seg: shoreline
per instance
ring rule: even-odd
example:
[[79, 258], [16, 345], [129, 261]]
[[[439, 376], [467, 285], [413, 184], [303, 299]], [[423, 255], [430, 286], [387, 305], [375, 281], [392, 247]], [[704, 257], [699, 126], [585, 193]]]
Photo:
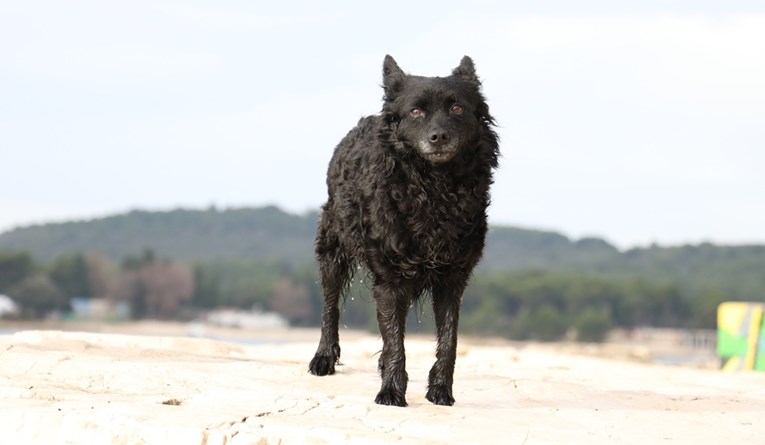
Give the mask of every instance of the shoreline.
[[[460, 334], [459, 341], [461, 345], [499, 346], [520, 348], [532, 347], [558, 353], [595, 357], [613, 360], [715, 370], [719, 369], [719, 359], [713, 349], [707, 348], [702, 349], [689, 347], [683, 344], [682, 339], [685, 331], [669, 329], [654, 329], [637, 336], [637, 340], [623, 335], [613, 335], [611, 340], [603, 343], [553, 342], [516, 341], [498, 337], [483, 337]], [[64, 321], [58, 320], [24, 321], [0, 320], [0, 336], [22, 331], [33, 330], [155, 336], [169, 336], [208, 339], [244, 345], [254, 345], [270, 343], [318, 342], [320, 335], [320, 327], [296, 327], [255, 329], [217, 326], [209, 323], [148, 320], [111, 322], [97, 321]], [[341, 343], [368, 337], [379, 337], [378, 333], [354, 329], [340, 328]], [[407, 339], [414, 339], [435, 344], [435, 335], [423, 332], [407, 333]]]

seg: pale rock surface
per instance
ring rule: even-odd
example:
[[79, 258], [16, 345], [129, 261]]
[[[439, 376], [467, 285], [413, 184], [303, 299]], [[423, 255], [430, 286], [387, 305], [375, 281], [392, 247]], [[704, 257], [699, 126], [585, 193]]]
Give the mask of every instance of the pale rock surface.
[[407, 408], [383, 407], [372, 403], [380, 382], [375, 369], [381, 340], [372, 336], [358, 336], [342, 343], [342, 364], [335, 376], [318, 378], [307, 373], [307, 364], [315, 350], [315, 341], [246, 346], [204, 339], [48, 331], [26, 331], [0, 337], [0, 444], [281, 444], [402, 443], [425, 444], [712, 444], [765, 443], [765, 374], [724, 374], [718, 371], [653, 365], [568, 354], [549, 347], [482, 346], [477, 340], [461, 342], [455, 377], [455, 407], [432, 406], [424, 397], [428, 370], [433, 361], [434, 342], [416, 338], [407, 338], [407, 364], [410, 378]]

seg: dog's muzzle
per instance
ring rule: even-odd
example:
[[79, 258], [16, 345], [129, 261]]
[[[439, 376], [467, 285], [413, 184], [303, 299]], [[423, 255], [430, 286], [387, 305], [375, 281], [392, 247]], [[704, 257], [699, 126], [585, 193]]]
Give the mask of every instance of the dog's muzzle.
[[427, 140], [420, 141], [418, 145], [418, 149], [422, 157], [434, 163], [440, 163], [449, 161], [458, 153], [459, 149], [458, 140], [451, 138], [439, 138], [434, 140], [431, 135]]

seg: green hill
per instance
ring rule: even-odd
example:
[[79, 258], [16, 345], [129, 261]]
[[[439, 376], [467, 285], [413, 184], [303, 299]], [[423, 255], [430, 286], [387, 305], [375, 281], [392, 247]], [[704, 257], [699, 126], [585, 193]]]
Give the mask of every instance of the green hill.
[[[117, 260], [150, 248], [160, 256], [192, 262], [224, 260], [241, 260], [302, 265], [313, 263], [313, 242], [318, 214], [314, 212], [302, 215], [290, 214], [272, 206], [260, 208], [190, 210], [182, 209], [160, 212], [138, 211], [92, 220], [22, 227], [0, 234], [0, 250], [28, 251], [37, 261], [48, 262], [62, 255], [83, 252], [96, 252]], [[559, 233], [494, 225], [490, 230], [483, 260], [476, 273], [499, 273], [533, 269], [582, 273], [599, 276], [644, 278], [648, 281], [671, 283], [695, 291], [712, 289], [727, 292], [735, 298], [765, 298], [765, 246], [720, 246], [709, 244], [664, 247], [654, 246], [621, 251], [602, 239], [592, 238], [573, 240]]]
[[[163, 256], [188, 260], [243, 259], [300, 263], [313, 261], [313, 245], [318, 214], [314, 212], [303, 215], [293, 215], [272, 206], [260, 208], [190, 210], [180, 209], [162, 212], [136, 211], [92, 220], [39, 225], [19, 228], [0, 234], [0, 249], [26, 251], [40, 261], [49, 261], [62, 255], [83, 252], [97, 252], [116, 260], [149, 248]], [[486, 269], [501, 269], [556, 268], [566, 265], [575, 265], [585, 257], [588, 262], [609, 261], [619, 256], [618, 250], [603, 240], [587, 239], [574, 242], [557, 233], [508, 227], [496, 226], [489, 233], [484, 261]]]
[[286, 213], [275, 207], [224, 210], [187, 210], [181, 209], [164, 212], [132, 211], [128, 213], [92, 220], [41, 225], [19, 228], [0, 234], [0, 249], [27, 251], [38, 260], [48, 261], [64, 254], [83, 252], [96, 252], [117, 260], [150, 248], [162, 256], [188, 260], [237, 259], [241, 258], [293, 262], [309, 261], [312, 257], [312, 246], [318, 213], [297, 216]]

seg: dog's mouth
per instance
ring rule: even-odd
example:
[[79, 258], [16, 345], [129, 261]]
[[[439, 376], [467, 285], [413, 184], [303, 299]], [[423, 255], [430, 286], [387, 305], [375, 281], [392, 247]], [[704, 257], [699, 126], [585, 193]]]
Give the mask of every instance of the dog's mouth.
[[456, 143], [440, 145], [434, 145], [425, 141], [419, 143], [419, 152], [422, 157], [431, 162], [436, 163], [441, 163], [449, 161], [456, 156], [459, 150]]
[[456, 151], [434, 151], [427, 153], [423, 153], [423, 156], [428, 160], [435, 163], [439, 163], [446, 162], [452, 159], [456, 155]]

